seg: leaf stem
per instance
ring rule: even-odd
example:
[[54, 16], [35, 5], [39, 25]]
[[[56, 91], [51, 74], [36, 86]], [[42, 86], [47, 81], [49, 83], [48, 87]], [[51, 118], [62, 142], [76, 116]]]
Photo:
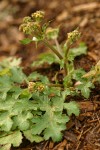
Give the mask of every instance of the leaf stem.
[[43, 43], [48, 47], [57, 55], [60, 60], [64, 58], [63, 57], [51, 44], [46, 40], [43, 40]]
[[59, 43], [57, 39], [58, 38], [54, 39], [56, 46], [58, 51], [61, 52], [61, 48]]
[[68, 53], [70, 49], [70, 44], [68, 40], [67, 43], [67, 48], [65, 52], [64, 65], [65, 75], [69, 74], [68, 73], [67, 64], [68, 66]]

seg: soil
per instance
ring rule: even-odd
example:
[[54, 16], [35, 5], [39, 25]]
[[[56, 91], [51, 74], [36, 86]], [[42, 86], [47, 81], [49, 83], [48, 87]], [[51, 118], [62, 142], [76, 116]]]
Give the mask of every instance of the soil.
[[[52, 20], [51, 26], [55, 27], [60, 25], [60, 35], [59, 39], [58, 39], [60, 43], [65, 41], [67, 36], [67, 32], [69, 32], [78, 27], [82, 34], [81, 38], [79, 42], [81, 41], [85, 42], [88, 47], [88, 52], [86, 56], [77, 57], [75, 60], [75, 67], [79, 68], [80, 67], [84, 68], [87, 71], [89, 71], [92, 65], [96, 64], [97, 61], [100, 60], [100, 0], [41, 0], [1, 0], [0, 3], [0, 57], [0, 61], [5, 58], [11, 56], [22, 57], [22, 64], [26, 73], [29, 74], [32, 70], [29, 65], [36, 59], [36, 57], [38, 54], [48, 50], [43, 45], [39, 45], [37, 50], [34, 44], [32, 44], [25, 46], [21, 45], [19, 41], [23, 39], [24, 37], [23, 33], [19, 32], [18, 28], [21, 22], [23, 17], [29, 15], [37, 10], [44, 10], [46, 13], [46, 20]], [[57, 143], [52, 142], [52, 140], [45, 141], [38, 144], [34, 143], [31, 143], [25, 139], [23, 139], [23, 142], [19, 148], [13, 148], [10, 150], [70, 150], [100, 150], [100, 92], [99, 94], [100, 89], [100, 85], [96, 85], [96, 89], [91, 92], [91, 96], [88, 100], [81, 97], [75, 97], [80, 106], [81, 110], [80, 116], [76, 118], [72, 116], [71, 120], [66, 126], [66, 131], [63, 132], [63, 139], [61, 142]], [[52, 81], [54, 76], [54, 75], [57, 70], [60, 68], [54, 64], [50, 66], [45, 66], [45, 68], [38, 68], [38, 71], [45, 72]], [[59, 71], [58, 78], [60, 78], [60, 73]], [[51, 70], [49, 74], [48, 69]], [[56, 68], [54, 73], [54, 67]]]

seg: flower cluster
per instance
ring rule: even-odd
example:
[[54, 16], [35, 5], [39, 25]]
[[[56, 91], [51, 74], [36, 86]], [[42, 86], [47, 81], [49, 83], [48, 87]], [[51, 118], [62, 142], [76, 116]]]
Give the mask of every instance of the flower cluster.
[[28, 90], [31, 92], [35, 91], [34, 90], [34, 88], [36, 84], [35, 82], [29, 82], [28, 86]]
[[30, 16], [32, 17], [28, 16], [24, 17], [23, 20], [22, 24], [20, 25], [19, 30], [23, 31], [25, 34], [31, 34], [39, 30], [40, 28], [40, 23], [44, 17], [44, 12], [42, 11], [38, 11], [34, 13]]
[[35, 91], [36, 92], [37, 91], [42, 92], [44, 90], [45, 86], [42, 84], [41, 83], [29, 82], [28, 87], [29, 91], [31, 92]]
[[68, 34], [68, 40], [71, 44], [80, 38], [80, 34], [81, 35], [79, 31], [77, 29], [69, 33]]
[[35, 13], [31, 13], [33, 14], [31, 15], [34, 21], [35, 20], [37, 22], [41, 22], [43, 19], [45, 14], [44, 11], [36, 11]]

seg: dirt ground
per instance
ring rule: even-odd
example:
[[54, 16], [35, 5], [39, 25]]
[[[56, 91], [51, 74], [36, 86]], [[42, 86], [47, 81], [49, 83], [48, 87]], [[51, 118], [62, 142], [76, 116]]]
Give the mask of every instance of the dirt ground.
[[[80, 41], [85, 42], [88, 47], [88, 52], [86, 56], [82, 56], [78, 58], [76, 58], [75, 62], [75, 66], [84, 68], [87, 72], [100, 58], [100, 0], [1, 0], [0, 3], [0, 61], [5, 58], [11, 56], [22, 57], [22, 64], [25, 68], [29, 67], [39, 53], [41, 53], [47, 50], [43, 45], [39, 45], [37, 50], [34, 44], [32, 44], [25, 46], [21, 45], [19, 41], [23, 39], [24, 35], [18, 29], [23, 17], [29, 15], [37, 10], [44, 10], [46, 13], [46, 20], [53, 20], [51, 24], [53, 27], [60, 26], [60, 33], [59, 42], [65, 41], [67, 36], [67, 32], [69, 32], [78, 27], [82, 34]], [[62, 141], [59, 143], [53, 143], [51, 140], [42, 142], [38, 144], [34, 143], [30, 144], [30, 141], [23, 140], [23, 144], [18, 148], [12, 148], [12, 150], [16, 149], [17, 150], [99, 150], [100, 148], [100, 91], [100, 87], [98, 84], [88, 100], [84, 99], [78, 98], [78, 102], [81, 108], [81, 112], [80, 116], [76, 118], [72, 117], [71, 121], [67, 125], [67, 129], [63, 132], [64, 136]]]

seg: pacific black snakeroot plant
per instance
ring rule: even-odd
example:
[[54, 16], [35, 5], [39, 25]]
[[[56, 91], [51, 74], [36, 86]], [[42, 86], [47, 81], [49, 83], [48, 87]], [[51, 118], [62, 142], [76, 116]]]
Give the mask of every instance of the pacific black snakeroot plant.
[[[23, 31], [26, 35], [27, 34], [31, 36], [31, 38], [27, 38], [21, 41], [21, 43], [26, 44], [30, 43], [31, 42], [35, 42], [36, 44], [36, 45], [41, 42], [42, 43], [50, 49], [52, 53], [49, 52], [39, 55], [39, 60], [35, 61], [33, 64], [33, 66], [38, 66], [46, 62], [50, 64], [54, 63], [58, 63], [60, 65], [60, 69], [64, 69], [65, 73], [64, 77], [63, 82], [64, 89], [69, 88], [69, 89], [73, 89], [75, 93], [81, 93], [86, 98], [88, 98], [90, 94], [90, 88], [93, 88], [94, 86], [92, 82], [88, 79], [83, 76], [85, 73], [85, 72], [82, 68], [80, 69], [75, 69], [74, 64], [74, 58], [77, 56], [84, 54], [86, 54], [87, 47], [84, 43], [80, 43], [78, 47], [76, 48], [71, 48], [71, 45], [79, 39], [81, 34], [80, 33], [77, 29], [69, 33], [66, 41], [64, 44], [59, 44], [58, 40], [57, 39], [59, 35], [59, 28], [54, 28], [50, 27], [50, 22], [45, 23], [43, 22], [45, 13], [42, 11], [37, 11], [31, 15], [31, 17], [28, 16], [23, 19], [23, 23], [21, 24], [19, 29]], [[79, 83], [74, 86], [73, 81], [73, 80]], [[49, 43], [54, 40], [54, 44]]]
[[[41, 58], [36, 62], [33, 63], [33, 66], [37, 64], [40, 65], [47, 61], [50, 64], [55, 63], [53, 62], [60, 64], [60, 69], [64, 69], [65, 72], [63, 82], [62, 84], [55, 80], [55, 84], [50, 82], [48, 78], [36, 72], [32, 72], [28, 77], [23, 73], [22, 69], [19, 65], [21, 61], [20, 59], [12, 59], [14, 58], [7, 59], [0, 63], [0, 150], [10, 150], [11, 146], [17, 147], [21, 144], [23, 136], [27, 138], [30, 142], [39, 142], [44, 140], [48, 140], [50, 137], [54, 141], [60, 141], [62, 138], [62, 131], [66, 129], [66, 123], [70, 120], [70, 116], [73, 114], [77, 116], [79, 115], [79, 108], [77, 103], [70, 98], [70, 102], [66, 102], [66, 97], [69, 95], [73, 96], [74, 95], [82, 95], [86, 98], [88, 98], [90, 94], [90, 89], [94, 87], [94, 82], [100, 82], [100, 61], [87, 73], [82, 69], [75, 69], [73, 61], [75, 57], [82, 54], [86, 54], [87, 47], [82, 43], [76, 48], [69, 48], [75, 41], [79, 39], [80, 35], [79, 31], [77, 29], [70, 33], [68, 33], [68, 38], [65, 44], [59, 44], [57, 39], [59, 31], [59, 28], [53, 28], [49, 27], [51, 22], [43, 23], [44, 16], [44, 12], [40, 11], [35, 12], [37, 13], [33, 13], [31, 17], [25, 17], [21, 26], [20, 25], [20, 30], [29, 35], [32, 38], [27, 38], [21, 41], [21, 43], [26, 44], [35, 41], [36, 45], [41, 42], [51, 49], [52, 53], [44, 53], [38, 57]], [[55, 44], [54, 45], [50, 44], [50, 40], [53, 40]]]

